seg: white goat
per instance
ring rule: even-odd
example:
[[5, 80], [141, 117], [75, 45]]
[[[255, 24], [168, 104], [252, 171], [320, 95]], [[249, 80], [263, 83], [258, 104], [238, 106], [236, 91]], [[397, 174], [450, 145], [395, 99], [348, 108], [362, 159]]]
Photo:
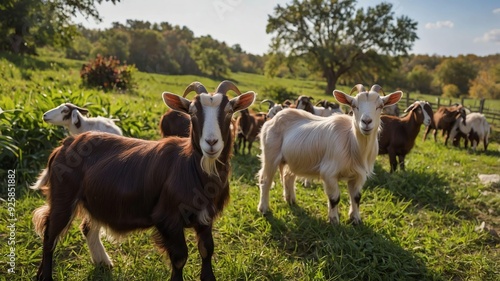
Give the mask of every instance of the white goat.
[[261, 168], [259, 172], [260, 200], [258, 210], [265, 215], [269, 208], [269, 191], [275, 173], [279, 166], [285, 199], [290, 204], [295, 203], [295, 177], [300, 176], [309, 178], [316, 177], [321, 178], [324, 184], [324, 190], [328, 198], [328, 216], [331, 223], [339, 224], [338, 206], [340, 195], [338, 181], [343, 179], [347, 180], [351, 203], [349, 214], [351, 221], [355, 224], [360, 223], [359, 204], [361, 197], [361, 189], [368, 176], [372, 175], [375, 160], [378, 153], [378, 134], [380, 127], [380, 117], [383, 107], [397, 103], [402, 96], [402, 92], [398, 91], [385, 96], [379, 96], [380, 86], [374, 85], [368, 93], [362, 85], [358, 84], [351, 91], [351, 95], [355, 90], [359, 92], [355, 98], [335, 89], [333, 93], [338, 102], [349, 105], [353, 112], [353, 116], [336, 114], [328, 117], [320, 117], [301, 110], [285, 109], [280, 112], [272, 119], [264, 124], [261, 133]]
[[455, 122], [450, 132], [450, 139], [453, 141], [457, 134], [461, 133], [465, 135], [465, 145], [467, 148], [467, 138], [469, 138], [474, 151], [476, 151], [477, 146], [482, 140], [484, 147], [485, 152], [487, 149], [490, 130], [490, 126], [486, 119], [484, 115], [480, 113], [471, 113], [466, 115], [466, 125], [463, 124], [463, 117], [459, 117]]
[[44, 113], [43, 118], [45, 122], [66, 127], [71, 135], [75, 135], [89, 131], [100, 131], [120, 135], [122, 135], [122, 130], [113, 122], [119, 119], [111, 119], [103, 117], [86, 117], [88, 110], [69, 103], [65, 103]]

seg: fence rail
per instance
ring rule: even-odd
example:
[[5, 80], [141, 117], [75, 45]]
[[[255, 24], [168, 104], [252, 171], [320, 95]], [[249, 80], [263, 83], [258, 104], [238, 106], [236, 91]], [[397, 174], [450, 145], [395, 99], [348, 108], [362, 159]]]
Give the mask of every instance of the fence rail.
[[[497, 126], [500, 126], [500, 108], [494, 108], [492, 104], [491, 106], [486, 99], [473, 99], [461, 98], [459, 102], [472, 112], [478, 112], [484, 114], [490, 124]], [[448, 106], [459, 101], [457, 99], [443, 98], [439, 97], [435, 97], [434, 100], [424, 99], [430, 103], [434, 112], [441, 106]], [[406, 108], [415, 101], [418, 100], [423, 100], [415, 94], [406, 94]]]

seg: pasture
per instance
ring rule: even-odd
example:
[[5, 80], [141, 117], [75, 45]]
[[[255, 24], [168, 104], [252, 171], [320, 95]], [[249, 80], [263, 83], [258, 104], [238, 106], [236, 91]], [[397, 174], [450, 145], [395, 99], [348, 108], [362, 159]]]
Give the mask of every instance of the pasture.
[[[264, 217], [257, 210], [259, 193], [256, 176], [260, 164], [258, 144], [254, 144], [253, 154], [249, 156], [235, 155], [232, 160], [231, 200], [214, 226], [214, 273], [219, 280], [500, 280], [500, 186], [480, 184], [478, 174], [500, 174], [500, 135], [496, 125], [487, 153], [479, 146], [478, 152], [443, 145], [443, 139], [422, 141], [423, 127], [412, 151], [407, 155], [406, 172], [389, 173], [389, 164], [387, 155], [378, 156], [373, 177], [365, 184], [360, 208], [363, 225], [353, 226], [347, 223], [349, 203], [345, 183], [341, 183], [340, 225], [332, 226], [327, 221], [327, 199], [318, 180], [308, 189], [297, 183], [297, 205], [288, 206], [282, 198], [282, 187], [276, 175], [276, 185], [271, 190], [271, 214]], [[46, 162], [49, 154], [65, 135], [63, 128], [43, 123], [41, 116], [47, 110], [67, 101], [89, 108], [92, 114], [116, 118], [125, 135], [145, 139], [160, 138], [158, 126], [160, 117], [167, 108], [161, 99], [161, 92], [166, 91], [180, 94], [191, 81], [199, 80], [211, 91], [220, 81], [191, 76], [167, 76], [158, 74], [136, 73], [137, 89], [131, 93], [109, 93], [80, 88], [79, 70], [83, 62], [56, 58], [51, 56], [25, 57], [0, 55], [0, 144], [2, 148], [0, 155], [2, 182], [7, 183], [7, 169], [16, 169], [15, 200], [15, 231], [11, 231], [6, 188], [1, 189], [1, 276], [9, 280], [29, 280], [35, 276], [42, 252], [40, 238], [35, 234], [31, 220], [33, 210], [44, 203], [43, 195], [28, 188]], [[56, 280], [163, 280], [169, 278], [170, 270], [165, 257], [153, 245], [151, 231], [137, 232], [119, 241], [103, 241], [115, 265], [112, 270], [94, 266], [76, 220], [56, 248], [54, 274]], [[282, 79], [239, 73], [229, 76], [242, 91], [253, 90], [258, 93], [258, 102], [266, 97], [265, 86], [282, 85], [295, 92], [333, 101], [333, 97], [322, 95], [323, 82]], [[186, 230], [189, 250], [189, 257], [184, 271], [186, 280], [198, 280], [201, 265], [193, 230]], [[15, 235], [15, 273], [8, 274], [10, 246], [6, 244], [11, 235]], [[257, 103], [252, 108], [258, 111], [268, 108]], [[500, 108], [500, 101], [488, 101], [493, 107]], [[347, 93], [351, 86], [339, 87]], [[488, 229], [478, 229], [483, 221]], [[384, 89], [388, 93], [394, 89]]]

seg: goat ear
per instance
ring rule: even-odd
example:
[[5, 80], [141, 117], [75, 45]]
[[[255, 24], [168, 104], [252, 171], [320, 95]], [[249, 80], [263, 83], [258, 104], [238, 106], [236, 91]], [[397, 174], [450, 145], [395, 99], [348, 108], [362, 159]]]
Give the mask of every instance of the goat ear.
[[414, 107], [416, 105], [413, 104], [411, 105], [407, 108], [403, 111], [406, 112], [411, 111]]
[[387, 106], [395, 104], [402, 98], [403, 94], [403, 92], [401, 91], [397, 91], [385, 96], [381, 97], [384, 103], [384, 107]]
[[187, 113], [189, 113], [189, 109], [191, 102], [189, 100], [177, 95], [168, 92], [164, 92], [163, 94], [162, 92], [162, 97], [165, 104], [173, 110], [182, 112]]
[[72, 112], [72, 122], [75, 126], [76, 128], [80, 128], [81, 124], [81, 121], [79, 111], [76, 109], [75, 108]]
[[256, 96], [255, 92], [251, 91], [249, 91], [234, 98], [229, 101], [232, 107], [234, 113], [235, 112], [248, 108], [251, 104], [252, 105], [254, 101]]
[[350, 96], [338, 90], [334, 90], [333, 94], [335, 98], [339, 103], [351, 106], [352, 100], [353, 102], [353, 97]]

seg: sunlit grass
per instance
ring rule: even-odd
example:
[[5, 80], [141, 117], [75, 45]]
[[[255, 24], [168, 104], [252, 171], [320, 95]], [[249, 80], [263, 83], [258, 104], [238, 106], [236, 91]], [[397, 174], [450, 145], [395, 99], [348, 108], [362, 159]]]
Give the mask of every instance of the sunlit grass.
[[[486, 231], [475, 230], [483, 222], [500, 232], [500, 187], [480, 184], [477, 174], [500, 173], [500, 145], [496, 140], [491, 143], [488, 152], [467, 150], [463, 148], [445, 147], [441, 139], [437, 143], [429, 139], [423, 143], [421, 133], [411, 153], [407, 156], [406, 171], [390, 174], [387, 155], [379, 156], [375, 166], [375, 175], [365, 184], [361, 206], [362, 226], [348, 225], [349, 202], [345, 183], [341, 183], [340, 225], [332, 226], [327, 221], [327, 199], [318, 180], [309, 189], [297, 182], [297, 205], [289, 206], [282, 198], [282, 188], [276, 175], [276, 183], [270, 194], [271, 213], [264, 217], [257, 210], [259, 195], [256, 174], [260, 167], [258, 143], [254, 143], [253, 156], [235, 155], [232, 160], [231, 200], [214, 227], [215, 252], [214, 257], [214, 271], [218, 280], [500, 280], [500, 240]], [[64, 137], [64, 130], [41, 122], [40, 114], [66, 100], [87, 104], [94, 115], [118, 117], [126, 135], [148, 139], [159, 139], [158, 124], [160, 116], [166, 109], [159, 95], [165, 90], [181, 94], [186, 85], [197, 79], [213, 90], [219, 81], [191, 76], [170, 76], [140, 73], [136, 76], [138, 88], [133, 94], [107, 93], [79, 88], [78, 72], [81, 62], [43, 57], [35, 59], [0, 59], [0, 107], [23, 109], [14, 119], [26, 126], [22, 135], [28, 141], [47, 141], [44, 149], [23, 156], [26, 160], [17, 183], [16, 275], [5, 275], [6, 265], [2, 263], [3, 276], [10, 280], [29, 280], [34, 277], [41, 258], [41, 240], [32, 229], [31, 212], [45, 202], [41, 195], [27, 188], [46, 161], [51, 149]], [[119, 242], [103, 242], [115, 265], [112, 270], [93, 266], [76, 219], [66, 236], [59, 243], [55, 251], [54, 276], [57, 280], [164, 280], [170, 277], [169, 260], [156, 249], [151, 238], [152, 231], [137, 232]], [[236, 73], [231, 75], [242, 91], [255, 90], [262, 98], [265, 85], [276, 84], [312, 95], [324, 96], [321, 83], [284, 79], [271, 79], [256, 75]], [[192, 230], [186, 230], [190, 255], [185, 270], [185, 280], [198, 280], [201, 264]], [[8, 231], [6, 222], [0, 225], [0, 237], [5, 241]], [[0, 213], [3, 223], [8, 219], [4, 201]], [[8, 248], [2, 246], [1, 255], [6, 256]], [[495, 131], [492, 140], [499, 139]]]

